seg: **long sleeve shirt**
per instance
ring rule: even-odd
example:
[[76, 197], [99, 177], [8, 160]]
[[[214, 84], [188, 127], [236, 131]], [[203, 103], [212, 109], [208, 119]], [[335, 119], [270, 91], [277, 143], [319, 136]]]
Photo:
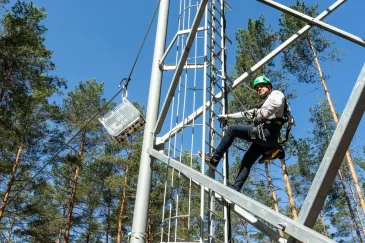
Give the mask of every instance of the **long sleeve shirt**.
[[235, 119], [239, 120], [244, 119], [253, 119], [254, 117], [258, 117], [258, 116], [265, 119], [266, 120], [271, 120], [277, 118], [282, 118], [284, 115], [285, 103], [286, 103], [284, 94], [281, 91], [277, 90], [273, 90], [268, 96], [262, 105], [259, 109], [252, 109], [245, 111], [229, 114], [229, 119]]

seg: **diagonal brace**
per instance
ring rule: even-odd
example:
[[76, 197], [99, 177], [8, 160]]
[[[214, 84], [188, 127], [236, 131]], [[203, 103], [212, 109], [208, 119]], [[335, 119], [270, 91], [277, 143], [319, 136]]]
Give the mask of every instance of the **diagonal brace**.
[[352, 92], [331, 140], [328, 146], [316, 175], [298, 216], [298, 221], [309, 227], [313, 227], [323, 206], [324, 202], [331, 187], [338, 171], [356, 130], [360, 122], [365, 110], [365, 65], [364, 65]]
[[[288, 39], [279, 46], [259, 62], [252, 67], [246, 72], [244, 73], [234, 81], [231, 87], [227, 89], [227, 93], [229, 93], [236, 88], [246, 80], [249, 76], [275, 57], [280, 53], [286, 49], [292, 43], [309, 31], [313, 26], [309, 25], [306, 25], [295, 34]], [[171, 130], [174, 132], [170, 132], [163, 136], [163, 142], [167, 141], [167, 140], [180, 132], [184, 126], [191, 124], [195, 120], [200, 117], [203, 113], [203, 109], [207, 109], [212, 105], [208, 102], [199, 108], [187, 117], [190, 119], [186, 119]], [[339, 7], [347, 0], [338, 0], [326, 10], [316, 17], [317, 20], [322, 20]], [[223, 93], [221, 92], [214, 96], [215, 100], [221, 100], [223, 97]]]
[[285, 216], [266, 206], [244, 195], [201, 173], [168, 156], [153, 149], [150, 148], [146, 150], [150, 155], [159, 160], [162, 161], [190, 178], [196, 181], [203, 186], [207, 187], [214, 191], [223, 197], [231, 201], [240, 207], [252, 213], [278, 228], [284, 231], [295, 238], [303, 242], [310, 243], [334, 243], [335, 241], [331, 240], [298, 222]]
[[364, 47], [365, 47], [365, 40], [352, 34], [351, 34], [340, 29], [328, 24], [309, 16], [283, 5], [271, 0], [258, 0], [258, 1], [268, 5], [284, 12], [300, 19], [313, 25], [315, 25], [332, 33], [346, 39]]
[[[278, 233], [262, 222], [256, 218], [248, 212], [242, 208], [236, 205], [234, 205], [232, 210], [239, 216], [254, 227], [266, 235], [272, 240], [275, 242], [282, 243], [287, 243], [286, 239], [281, 237]], [[226, 203], [226, 199], [225, 201], [220, 194], [214, 193], [214, 197], [221, 203]], [[194, 180], [191, 180], [195, 185], [200, 186], [200, 184]], [[204, 188], [205, 192], [209, 192], [209, 188], [205, 187]]]
[[208, 0], [202, 0], [194, 20], [192, 26], [191, 30], [187, 39], [187, 41], [181, 57], [179, 61], [175, 72], [173, 77], [166, 97], [161, 110], [160, 114], [156, 123], [154, 134], [158, 134], [162, 127], [163, 123], [165, 119], [175, 91], [182, 72], [195, 37], [197, 31], [206, 7]]

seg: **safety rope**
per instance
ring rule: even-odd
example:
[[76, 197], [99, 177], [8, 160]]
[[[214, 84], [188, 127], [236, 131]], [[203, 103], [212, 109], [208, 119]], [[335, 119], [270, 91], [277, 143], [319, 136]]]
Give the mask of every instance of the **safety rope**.
[[146, 32], [144, 36], [144, 38], [140, 47], [137, 55], [131, 69], [129, 74], [127, 78], [123, 78], [120, 82], [119, 87], [121, 87], [121, 83], [125, 80], [126, 80], [126, 82], [123, 86], [122, 85], [123, 89], [127, 90], [129, 83], [131, 79], [132, 74], [139, 58], [141, 52], [143, 48], [144, 44], [146, 40], [151, 27], [157, 12], [161, 0], [159, 0], [156, 6], [153, 14]]
[[69, 144], [72, 140], [76, 137], [99, 115], [100, 115], [103, 110], [110, 105], [110, 104], [122, 91], [126, 91], [133, 72], [138, 59], [145, 42], [158, 9], [161, 0], [159, 0], [156, 6], [155, 10], [153, 14], [147, 30], [144, 37], [143, 41], [140, 47], [137, 55], [133, 64], [130, 72], [128, 76], [128, 78], [125, 78], [121, 80], [120, 85], [126, 79], [126, 83], [122, 86], [124, 87], [118, 91], [102, 108], [98, 111], [81, 127], [79, 131], [75, 134], [56, 152], [38, 171], [19, 189], [3, 206], [4, 207], [14, 200], [26, 187], [26, 186], [36, 178], [52, 161], [53, 164], [53, 161]]

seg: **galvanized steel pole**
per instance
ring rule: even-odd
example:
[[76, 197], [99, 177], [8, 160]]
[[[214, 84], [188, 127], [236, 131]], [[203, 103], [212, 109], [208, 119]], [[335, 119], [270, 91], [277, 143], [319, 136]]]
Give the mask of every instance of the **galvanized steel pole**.
[[[301, 209], [298, 218], [298, 222], [302, 223], [306, 226], [313, 227], [323, 206], [325, 200], [331, 187], [343, 160], [346, 152], [352, 140], [356, 130], [361, 120], [365, 110], [365, 65], [364, 65], [356, 83], [355, 84], [346, 106], [341, 116], [340, 120], [323, 157], [322, 161]], [[289, 242], [297, 242], [294, 240], [289, 238]]]
[[160, 3], [156, 35], [153, 61], [152, 68], [148, 100], [146, 120], [141, 156], [139, 173], [135, 204], [134, 214], [132, 227], [132, 231], [130, 235], [130, 243], [140, 243], [146, 241], [146, 233], [148, 214], [152, 173], [152, 163], [153, 161], [147, 152], [147, 148], [153, 148], [154, 144], [155, 136], [153, 132], [156, 124], [160, 99], [161, 86], [162, 80], [162, 71], [160, 68], [159, 63], [164, 53], [166, 41], [166, 37], [168, 21], [169, 5], [169, 0], [161, 0]]

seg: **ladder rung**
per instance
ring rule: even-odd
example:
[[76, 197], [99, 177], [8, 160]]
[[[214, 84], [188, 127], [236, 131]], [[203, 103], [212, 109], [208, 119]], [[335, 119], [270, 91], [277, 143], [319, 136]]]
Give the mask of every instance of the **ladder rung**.
[[232, 46], [232, 41], [230, 39], [227, 35], [224, 35], [224, 37]]
[[224, 216], [220, 215], [217, 213], [211, 210], [207, 207], [205, 207], [206, 210], [211, 213], [217, 216], [224, 221], [226, 221], [226, 219], [224, 219]]
[[[220, 19], [222, 15], [221, 14], [221, 13], [217, 8], [213, 7], [215, 9], [211, 10], [213, 9], [208, 9], [208, 10], [211, 15], [211, 16], [215, 22], [219, 24], [221, 26], [222, 26], [220, 22]], [[219, 20], [216, 16], [217, 14], [213, 11], [217, 11], [219, 16]]]
[[[208, 32], [209, 37], [212, 38], [212, 41], [217, 44], [214, 45], [218, 47], [221, 49], [223, 49], [219, 46], [220, 44], [220, 40], [219, 42], [215, 39], [214, 39], [212, 34]], [[221, 37], [220, 34], [219, 37]]]
[[224, 1], [224, 3], [231, 11], [232, 9], [232, 7], [226, 2], [228, 1]]
[[163, 224], [165, 224], [166, 221], [173, 220], [179, 218], [183, 218], [190, 217], [190, 215], [176, 215], [178, 216], [173, 216], [169, 218], [165, 218], [162, 223]]
[[[213, 30], [215, 29], [217, 30], [222, 28], [222, 24], [220, 22], [218, 18], [217, 20], [217, 18], [213, 16], [213, 21], [212, 23], [209, 19], [208, 22], [209, 26], [211, 26]], [[213, 25], [216, 24], [215, 23], [219, 25], [217, 26]]]
[[205, 57], [203, 56], [198, 56], [194, 57], [190, 57], [186, 59], [188, 60], [192, 60], [201, 59], [199, 58], [203, 59]]
[[219, 82], [215, 82], [216, 87], [222, 91], [223, 91], [223, 87], [219, 84], [217, 83]]
[[211, 235], [207, 232], [204, 231], [205, 234], [208, 235], [209, 238], [213, 238], [215, 241], [222, 242], [222, 243], [224, 242], [215, 237]]
[[[218, 35], [219, 35], [220, 39], [222, 39], [222, 36], [219, 30], [221, 27], [219, 28], [212, 27], [212, 29], [211, 27], [212, 31]], [[209, 21], [208, 20], [208, 24], [212, 25], [213, 24]]]
[[222, 138], [222, 135], [220, 135], [222, 133], [219, 133], [216, 129], [212, 128], [208, 123], [206, 124], [210, 129], [211, 127], [211, 131], [212, 129], [214, 133], [219, 135], [219, 137]]
[[213, 5], [212, 8], [219, 13], [220, 16], [224, 16], [223, 15], [220, 9]]
[[221, 37], [218, 42], [216, 39], [218, 38], [213, 38], [214, 36], [213, 37], [212, 33], [208, 32], [208, 36], [211, 38], [212, 38], [213, 42], [217, 44], [214, 45], [222, 49], [220, 46], [220, 41]]
[[213, 76], [209, 73], [207, 73], [207, 76], [212, 80], [216, 80], [215, 76]]
[[[182, 68], [187, 69], [195, 69], [204, 68], [204, 64], [187, 64]], [[176, 70], [176, 65], [170, 64], [166, 64], [164, 65], [163, 66], [163, 70], [166, 71]]]

